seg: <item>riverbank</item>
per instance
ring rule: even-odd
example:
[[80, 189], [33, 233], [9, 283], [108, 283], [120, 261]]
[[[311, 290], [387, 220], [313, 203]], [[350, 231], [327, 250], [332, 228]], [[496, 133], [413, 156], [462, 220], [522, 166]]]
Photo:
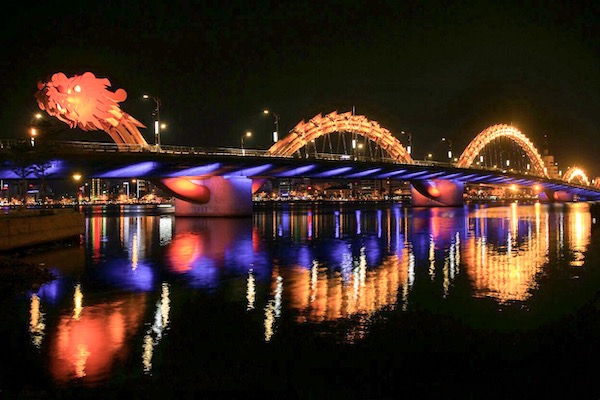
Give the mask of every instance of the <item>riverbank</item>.
[[24, 262], [14, 257], [0, 256], [0, 296], [9, 296], [30, 290], [37, 290], [43, 284], [51, 281], [55, 279], [54, 275], [44, 267]]

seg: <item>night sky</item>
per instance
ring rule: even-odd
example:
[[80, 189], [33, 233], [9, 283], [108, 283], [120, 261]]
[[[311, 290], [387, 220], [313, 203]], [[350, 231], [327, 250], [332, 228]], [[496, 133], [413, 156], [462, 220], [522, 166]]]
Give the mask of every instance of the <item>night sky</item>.
[[[600, 175], [600, 2], [542, 2], [476, 1], [470, 2], [352, 1], [313, 3], [297, 2], [207, 2], [202, 5], [173, 2], [83, 2], [79, 4], [67, 2], [20, 3], [3, 18], [0, 65], [2, 138], [26, 137], [30, 116], [39, 110], [34, 98], [38, 82], [61, 70], [69, 76], [89, 71], [111, 80], [113, 90], [124, 88], [130, 97], [120, 105], [123, 110], [151, 127], [153, 103], [140, 97], [145, 92], [161, 97], [161, 120], [169, 125], [161, 136], [163, 144], [239, 147], [240, 137], [247, 129], [255, 132], [246, 147], [269, 148], [274, 120], [261, 112], [266, 107], [280, 114], [280, 130], [284, 135], [300, 121], [321, 113], [355, 110], [394, 132], [412, 132], [415, 159], [438, 149], [442, 136], [453, 140], [455, 150], [462, 150], [475, 135], [493, 123], [513, 123], [542, 151], [545, 133], [562, 170], [575, 164], [585, 169], [590, 177]], [[53, 134], [58, 138], [110, 141], [107, 133], [71, 131]], [[146, 139], [153, 144], [152, 131], [143, 130]]]

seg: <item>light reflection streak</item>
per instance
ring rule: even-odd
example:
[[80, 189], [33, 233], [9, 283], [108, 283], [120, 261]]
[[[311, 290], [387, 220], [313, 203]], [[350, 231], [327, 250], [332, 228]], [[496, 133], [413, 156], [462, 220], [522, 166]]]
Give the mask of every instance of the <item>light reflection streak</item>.
[[429, 267], [428, 271], [430, 278], [432, 282], [435, 277], [435, 243], [433, 234], [430, 234], [429, 247], [429, 257], [428, 259], [429, 263]]
[[161, 216], [159, 220], [159, 243], [160, 247], [168, 245], [172, 241], [173, 229], [173, 218], [169, 216], [165, 217], [166, 216]]
[[45, 321], [44, 314], [41, 309], [40, 299], [36, 293], [31, 294], [30, 315], [30, 324], [29, 329], [31, 342], [36, 348], [40, 349], [44, 337], [45, 331]]
[[83, 294], [81, 290], [81, 283], [80, 285], [79, 283], [75, 285], [74, 296], [74, 302], [73, 317], [75, 320], [79, 320], [83, 309]]
[[149, 330], [146, 333], [143, 339], [142, 350], [142, 366], [144, 374], [151, 374], [152, 368], [152, 361], [154, 350], [161, 340], [165, 331], [169, 327], [170, 309], [170, 288], [168, 283], [163, 282], [161, 286], [161, 298], [156, 304], [153, 323]]
[[250, 269], [248, 273], [247, 284], [247, 292], [246, 296], [247, 302], [247, 310], [253, 310], [255, 307], [256, 291], [256, 285], [255, 280], [252, 269]]

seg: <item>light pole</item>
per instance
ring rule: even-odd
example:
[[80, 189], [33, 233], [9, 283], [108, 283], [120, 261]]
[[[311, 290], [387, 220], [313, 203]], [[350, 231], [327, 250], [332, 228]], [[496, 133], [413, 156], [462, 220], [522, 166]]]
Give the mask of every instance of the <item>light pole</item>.
[[452, 140], [444, 137], [442, 139], [443, 142], [448, 142], [448, 158], [450, 162], [452, 159]]
[[74, 173], [72, 176], [77, 185], [77, 191], [76, 195], [77, 199], [77, 205], [81, 204], [80, 203], [80, 195], [79, 190], [80, 192], [81, 188], [79, 185], [79, 181], [81, 180], [82, 176], [80, 173]]
[[31, 128], [30, 129], [30, 143], [33, 148], [35, 145], [35, 138], [37, 135], [37, 129], [33, 127]]
[[412, 153], [412, 133], [403, 131], [401, 131], [401, 134], [407, 136], [408, 138], [408, 143], [406, 147], [406, 150], [409, 155], [413, 154]]
[[161, 102], [159, 98], [157, 97], [151, 96], [147, 94], [144, 94], [143, 97], [145, 99], [153, 99], [155, 102], [156, 107], [153, 113], [153, 115], [155, 118], [154, 124], [155, 140], [155, 144], [158, 150], [160, 147], [160, 110]]
[[275, 127], [275, 131], [273, 133], [273, 141], [274, 143], [278, 141], [279, 135], [279, 115], [266, 109], [262, 111], [264, 112], [263, 113], [267, 115], [268, 114], [272, 114], [274, 118]]
[[250, 138], [252, 136], [252, 132], [248, 131], [243, 135], [241, 137], [241, 145], [242, 155], [245, 155], [244, 142], [244, 137], [246, 137]]

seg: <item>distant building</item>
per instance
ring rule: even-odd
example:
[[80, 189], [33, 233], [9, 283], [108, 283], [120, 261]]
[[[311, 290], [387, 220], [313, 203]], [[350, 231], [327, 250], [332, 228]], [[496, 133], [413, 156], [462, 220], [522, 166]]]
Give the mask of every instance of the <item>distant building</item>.
[[546, 170], [547, 173], [550, 178], [555, 179], [560, 179], [561, 177], [559, 173], [559, 169], [557, 163], [556, 163], [553, 155], [548, 154], [547, 150], [545, 150], [542, 159], [543, 159]]

